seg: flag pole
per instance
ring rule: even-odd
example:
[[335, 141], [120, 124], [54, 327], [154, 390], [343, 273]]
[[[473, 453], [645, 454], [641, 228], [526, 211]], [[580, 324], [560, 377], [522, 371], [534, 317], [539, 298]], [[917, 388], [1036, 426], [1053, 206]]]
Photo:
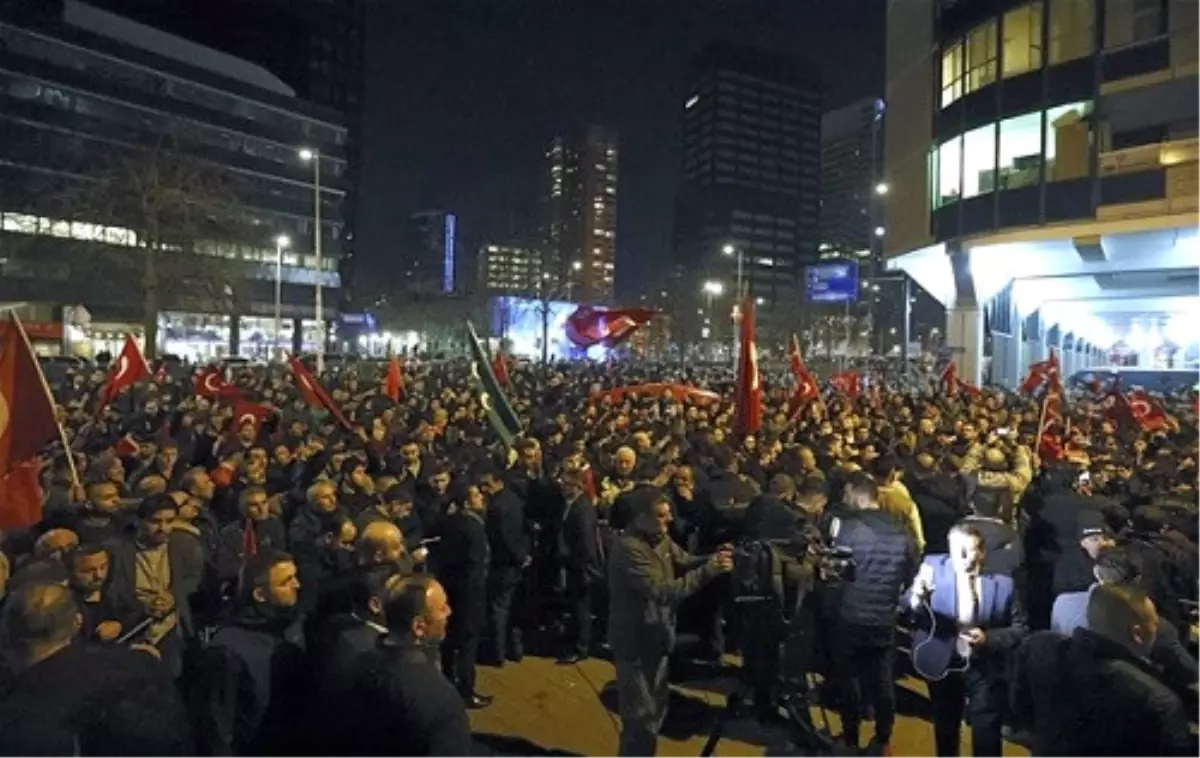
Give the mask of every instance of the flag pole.
[[23, 326], [15, 310], [10, 308], [10, 313], [28, 352], [34, 363], [41, 386], [54, 414], [55, 424], [68, 464], [74, 486], [81, 489], [82, 485], [74, 457], [74, 451], [67, 441], [64, 429], [58, 418], [57, 405], [41, 367]]

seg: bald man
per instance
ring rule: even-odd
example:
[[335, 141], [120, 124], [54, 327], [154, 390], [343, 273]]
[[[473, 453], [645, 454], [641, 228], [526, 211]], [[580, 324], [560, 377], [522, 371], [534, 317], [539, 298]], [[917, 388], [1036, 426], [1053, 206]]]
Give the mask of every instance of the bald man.
[[1197, 742], [1190, 732], [1184, 702], [1163, 682], [1148, 658], [1158, 633], [1159, 618], [1154, 605], [1144, 593], [1129, 585], [1102, 585], [1093, 588], [1087, 604], [1087, 627], [1076, 629], [1069, 639], [1053, 632], [1040, 632], [1028, 638], [1015, 654], [1011, 692], [1014, 715], [1032, 728], [1033, 755], [1197, 755]]
[[357, 540], [355, 548], [357, 565], [360, 570], [368, 570], [383, 566], [397, 567], [402, 575], [410, 576], [414, 573], [415, 563], [405, 546], [404, 537], [398, 526], [393, 523], [384, 521], [374, 521], [365, 525]]
[[[168, 701], [162, 702], [164, 715], [185, 713], [165, 669], [153, 656], [125, 647], [97, 647], [76, 641], [83, 621], [71, 589], [60, 584], [34, 580], [20, 587], [8, 599], [0, 618], [0, 634], [7, 643], [3, 652], [15, 674], [9, 694], [0, 705], [0, 755], [75, 755], [85, 732], [90, 732], [86, 706], [141, 689], [157, 688]], [[185, 720], [176, 725], [181, 739], [190, 746], [189, 728]], [[120, 724], [110, 724], [109, 741], [118, 741], [131, 735], [119, 734]]]

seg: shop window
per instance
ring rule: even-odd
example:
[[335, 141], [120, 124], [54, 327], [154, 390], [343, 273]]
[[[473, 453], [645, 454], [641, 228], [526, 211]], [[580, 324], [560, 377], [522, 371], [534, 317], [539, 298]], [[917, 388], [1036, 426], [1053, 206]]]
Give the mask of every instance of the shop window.
[[942, 53], [941, 72], [942, 91], [941, 98], [941, 104], [943, 108], [949, 105], [962, 96], [964, 68], [963, 64], [964, 48], [962, 40], [956, 42]]
[[1050, 0], [1049, 13], [1049, 64], [1056, 64], [1088, 56], [1093, 52], [1094, 36], [1094, 0]]
[[1104, 35], [1104, 45], [1106, 49], [1118, 48], [1151, 39], [1161, 34], [1163, 30], [1162, 5], [1161, 0], [1107, 0], [1106, 9]]
[[1042, 30], [1043, 8], [1041, 2], [1035, 2], [1006, 13], [1003, 18], [1003, 76], [1007, 78], [1040, 68], [1042, 64]]
[[1042, 162], [1042, 112], [1035, 112], [1001, 121], [999, 128], [999, 156], [998, 169], [1001, 188], [1008, 189], [1033, 185], [1039, 181], [1039, 173]]
[[1051, 108], [1046, 113], [1046, 181], [1060, 181], [1085, 177], [1089, 175], [1090, 130], [1088, 119], [1092, 103], [1085, 101]]
[[956, 201], [961, 196], [962, 138], [959, 136], [941, 144], [938, 149], [937, 161], [938, 171], [937, 195], [939, 199], [938, 207]]
[[969, 94], [995, 82], [997, 77], [997, 37], [998, 23], [994, 20], [972, 30], [967, 36], [965, 57], [966, 67], [966, 86], [964, 94]]
[[964, 134], [963, 147], [963, 173], [962, 196], [968, 198], [992, 191], [996, 188], [996, 164], [995, 160], [996, 138], [996, 124], [992, 123]]

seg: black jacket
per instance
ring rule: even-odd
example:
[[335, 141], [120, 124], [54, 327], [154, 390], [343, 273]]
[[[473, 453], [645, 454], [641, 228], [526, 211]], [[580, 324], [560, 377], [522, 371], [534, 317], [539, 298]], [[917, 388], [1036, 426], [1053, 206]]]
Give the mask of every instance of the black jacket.
[[843, 581], [837, 591], [840, 600], [837, 611], [840, 624], [875, 629], [880, 641], [890, 640], [896, 625], [896, 616], [902, 589], [910, 583], [917, 569], [919, 560], [915, 543], [906, 527], [886, 512], [878, 509], [845, 513], [838, 524], [834, 538], [835, 545], [851, 549], [856, 566], [852, 580]]
[[377, 649], [360, 657], [354, 685], [347, 701], [353, 704], [353, 728], [346, 730], [347, 738], [339, 747], [338, 755], [353, 756], [467, 756], [472, 754], [471, 731], [464, 704], [459, 694], [435, 664], [431, 651], [414, 645], [399, 644], [390, 638], [385, 638]]
[[1040, 632], [1029, 637], [1017, 651], [1013, 660], [1011, 692], [1013, 716], [1034, 732], [1033, 755], [1123, 756], [1128, 755], [1196, 755], [1196, 740], [1191, 736], [1184, 707], [1178, 696], [1159, 680], [1153, 667], [1121, 646], [1087, 629], [1078, 629], [1070, 639], [1051, 632]]
[[[186, 755], [193, 752], [190, 729], [182, 701], [172, 684], [168, 670], [149, 655], [122, 647], [99, 647], [78, 641], [17, 675], [0, 695], [0, 755], [73, 755], [82, 745], [93, 752], [83, 754], [119, 754], [120, 746], [114, 743], [89, 745], [87, 735], [95, 728], [102, 733], [105, 703], [122, 702], [128, 707], [149, 708], [157, 723], [166, 727], [146, 729], [139, 736], [144, 753]], [[154, 698], [147, 707], [145, 697]]]
[[522, 567], [530, 554], [530, 541], [526, 526], [524, 504], [519, 496], [506, 486], [493, 497], [488, 505], [485, 519], [489, 544], [491, 548], [491, 564], [500, 567]]
[[309, 672], [298, 629], [285, 618], [272, 618], [252, 606], [240, 612], [232, 622], [217, 631], [208, 647], [203, 650], [194, 673], [196, 709], [199, 713], [197, 739], [202, 753], [220, 755], [262, 755], [285, 754], [295, 751], [294, 722], [303, 705], [303, 698], [308, 689]]
[[460, 511], [444, 520], [441, 529], [441, 541], [431, 547], [431, 562], [437, 577], [447, 591], [454, 615], [475, 623], [482, 623], [486, 598], [486, 584], [490, 552], [483, 519], [475, 513]]
[[598, 536], [598, 514], [594, 503], [585, 495], [581, 495], [573, 502], [567, 503], [560, 534], [561, 543], [560, 548], [563, 552], [564, 564], [568, 571], [582, 574], [592, 581], [602, 581], [604, 577], [603, 565], [600, 555]]

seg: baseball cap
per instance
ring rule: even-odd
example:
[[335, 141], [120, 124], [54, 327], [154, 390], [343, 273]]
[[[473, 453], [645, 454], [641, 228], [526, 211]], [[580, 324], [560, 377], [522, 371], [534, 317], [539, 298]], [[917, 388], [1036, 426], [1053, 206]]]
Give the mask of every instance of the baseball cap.
[[1109, 527], [1102, 513], [1093, 509], [1088, 509], [1081, 512], [1077, 518], [1077, 526], [1079, 539], [1082, 539], [1093, 536], [1112, 536], [1112, 531]]

